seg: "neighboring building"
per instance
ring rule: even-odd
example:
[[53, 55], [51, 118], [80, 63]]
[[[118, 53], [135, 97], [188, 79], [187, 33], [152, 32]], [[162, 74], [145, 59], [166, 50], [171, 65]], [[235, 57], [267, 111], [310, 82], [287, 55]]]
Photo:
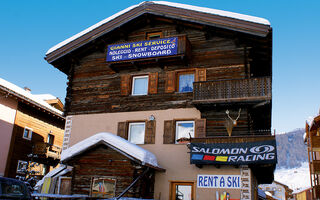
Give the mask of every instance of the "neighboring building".
[[304, 189], [300, 191], [295, 192], [294, 195], [295, 198], [293, 199], [298, 200], [313, 200], [312, 195], [312, 188], [307, 188], [309, 189]]
[[310, 121], [312, 122], [306, 123], [306, 130], [305, 141], [308, 147], [308, 158], [309, 162], [310, 176], [312, 192], [312, 199], [320, 199], [320, 113], [319, 115], [315, 117]]
[[[155, 199], [218, 199], [227, 196], [231, 199], [258, 199], [257, 184], [272, 183], [276, 161], [276, 151], [275, 138], [271, 133], [272, 81], [272, 28], [267, 20], [260, 18], [212, 9], [161, 1], [156, 2], [142, 2], [114, 15], [49, 49], [45, 58], [48, 62], [68, 76], [68, 86], [65, 106], [66, 126], [63, 149], [73, 148], [100, 132], [108, 132], [121, 137], [155, 155], [161, 170], [154, 170], [154, 181], [150, 181], [148, 185]], [[78, 152], [72, 161], [63, 161], [73, 166], [73, 183], [71, 192], [90, 195], [96, 194], [95, 181], [105, 178], [112, 182], [108, 187], [108, 191], [116, 196], [121, 194], [120, 188], [133, 182], [139, 173], [138, 169], [154, 168], [148, 166], [141, 160], [132, 158], [128, 155], [118, 157], [117, 163], [124, 159], [130, 174], [122, 173], [106, 174], [111, 170], [120, 169], [118, 165], [106, 164], [105, 171], [101, 172], [101, 166], [93, 172], [95, 163], [120, 153], [122, 149], [110, 150], [112, 143], [102, 143], [98, 148], [94, 145], [83, 151]], [[134, 185], [124, 196], [145, 197], [143, 188]], [[82, 171], [80, 165], [89, 169]], [[124, 176], [132, 178], [124, 181]]]
[[[28, 88], [23, 89], [5, 80], [0, 78], [0, 128], [2, 138], [0, 142], [1, 154], [0, 175], [14, 178], [18, 175], [23, 174], [25, 169], [29, 168], [32, 162], [34, 165], [33, 170], [37, 171], [36, 175], [42, 176], [59, 163], [60, 159], [60, 154], [62, 145], [65, 119], [62, 115], [63, 108], [60, 100], [53, 96], [48, 94], [44, 95], [33, 95]], [[55, 109], [50, 103], [58, 105]]]
[[293, 198], [293, 194], [292, 196], [293, 190], [288, 187], [287, 185], [280, 183], [274, 180], [272, 184], [265, 184], [259, 185], [259, 188], [266, 192], [268, 192], [269, 195], [270, 193], [272, 197], [279, 200], [289, 200]]

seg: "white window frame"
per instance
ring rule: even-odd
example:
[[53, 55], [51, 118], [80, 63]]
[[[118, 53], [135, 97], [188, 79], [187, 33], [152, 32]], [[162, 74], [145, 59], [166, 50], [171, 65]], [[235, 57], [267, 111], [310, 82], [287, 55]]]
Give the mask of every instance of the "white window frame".
[[[143, 124], [144, 126], [144, 135], [143, 133], [145, 139], [145, 133], [146, 123], [144, 122], [130, 122], [128, 126], [129, 126], [128, 131], [128, 141], [131, 142], [131, 135], [132, 125], [139, 125]], [[143, 143], [134, 143], [137, 144], [144, 144], [145, 142], [144, 140]]]
[[[143, 75], [145, 76], [133, 76], [132, 83], [132, 90], [131, 94], [134, 96], [136, 96], [147, 95], [148, 93], [149, 76], [147, 75]], [[143, 78], [147, 78], [147, 91], [145, 93], [141, 94], [134, 94], [135, 82], [136, 79], [141, 79]]]
[[[30, 127], [25, 127], [23, 133], [22, 137], [25, 139], [30, 140], [32, 139], [33, 129], [29, 128]], [[28, 137], [25, 137], [24, 134], [27, 129], [28, 131]], [[30, 133], [30, 138], [29, 136]]]
[[23, 173], [22, 169], [19, 168], [21, 162], [22, 166], [26, 165], [25, 166], [27, 167], [26, 169], [27, 171], [28, 167], [29, 163], [27, 161], [19, 160], [18, 161], [17, 168], [16, 172], [19, 173]]
[[191, 137], [194, 137], [195, 133], [195, 121], [193, 120], [184, 120], [186, 121], [181, 120], [180, 121], [176, 121], [175, 126], [176, 124], [175, 131], [175, 144], [176, 144], [180, 143], [176, 141], [179, 139], [178, 136], [178, 124], [187, 123], [192, 123], [193, 125], [193, 136]]

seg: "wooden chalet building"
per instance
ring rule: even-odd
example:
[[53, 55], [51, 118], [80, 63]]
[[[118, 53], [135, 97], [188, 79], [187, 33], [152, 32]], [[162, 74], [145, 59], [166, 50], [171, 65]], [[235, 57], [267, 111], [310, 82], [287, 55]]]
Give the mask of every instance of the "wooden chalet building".
[[[61, 101], [57, 98], [49, 94], [39, 95], [35, 95], [27, 88], [23, 89], [5, 80], [0, 78], [0, 130], [2, 138], [0, 142], [1, 154], [0, 175], [2, 176], [15, 178], [17, 175], [21, 176], [25, 176], [25, 170], [33, 170], [37, 172], [33, 175], [42, 177], [51, 169], [59, 164], [60, 160], [60, 155], [62, 147], [65, 119], [62, 115], [63, 107]], [[35, 163], [34, 167], [30, 166]]]
[[319, 115], [313, 118], [311, 122], [310, 123], [306, 122], [306, 134], [305, 141], [308, 147], [308, 157], [309, 163], [310, 175], [312, 194], [312, 199], [320, 199], [320, 112]]
[[[218, 10], [174, 3], [151, 1], [132, 6], [114, 15], [49, 49], [45, 57], [48, 62], [68, 76], [68, 84], [65, 108], [66, 126], [63, 148], [66, 149], [100, 132], [109, 132], [119, 136], [151, 152], [156, 156], [158, 163], [164, 170], [155, 171], [154, 184], [151, 184], [154, 199], [218, 199], [225, 195], [232, 199], [257, 199], [257, 184], [272, 183], [276, 160], [276, 151], [275, 138], [271, 132], [272, 82], [272, 29], [269, 22], [265, 19]], [[74, 185], [72, 189], [74, 193], [81, 191], [89, 196], [91, 188], [78, 188]], [[115, 187], [115, 196], [119, 195], [117, 188], [127, 184], [117, 180]], [[97, 170], [97, 174], [86, 174], [92, 181], [102, 176]], [[106, 178], [121, 180], [121, 174], [110, 175]], [[91, 159], [92, 165], [101, 160], [102, 156]], [[143, 195], [128, 193], [123, 196], [145, 197]], [[83, 155], [75, 159], [80, 160], [88, 154]], [[73, 174], [74, 181], [80, 178]], [[106, 168], [112, 170], [112, 164]]]

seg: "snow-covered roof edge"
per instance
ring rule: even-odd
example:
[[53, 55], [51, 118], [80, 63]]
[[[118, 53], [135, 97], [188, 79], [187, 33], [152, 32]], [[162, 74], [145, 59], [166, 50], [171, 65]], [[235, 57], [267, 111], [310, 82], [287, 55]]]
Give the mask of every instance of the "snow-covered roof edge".
[[138, 4], [129, 7], [105, 19], [101, 21], [73, 36], [65, 40], [50, 48], [46, 53], [46, 55], [47, 55], [60, 48], [82, 36], [103, 25], [114, 19], [127, 12], [147, 2], [156, 4], [163, 5], [195, 11], [210, 14], [237, 19], [250, 22], [266, 25], [270, 25], [270, 22], [266, 19], [258, 17], [241, 14], [227, 11], [202, 7], [189, 5], [185, 4], [168, 2], [166, 1], [145, 1]]
[[162, 169], [158, 164], [156, 156], [152, 153], [135, 144], [131, 143], [128, 141], [114, 134], [105, 132], [101, 132], [83, 140], [67, 149], [62, 151], [61, 158], [61, 162], [65, 162], [70, 159], [84, 152], [97, 144], [104, 144], [109, 145], [132, 157], [137, 160], [141, 161], [142, 165], [148, 165], [154, 168]]
[[21, 95], [23, 97], [31, 103], [36, 105], [40, 107], [44, 107], [48, 110], [52, 112], [57, 115], [61, 116], [62, 117], [63, 112], [55, 108], [46, 102], [41, 98], [37, 97], [37, 96], [32, 94], [29, 92], [28, 92], [16, 85], [1, 78], [0, 79], [0, 88], [1, 88], [12, 94], [17, 96]]

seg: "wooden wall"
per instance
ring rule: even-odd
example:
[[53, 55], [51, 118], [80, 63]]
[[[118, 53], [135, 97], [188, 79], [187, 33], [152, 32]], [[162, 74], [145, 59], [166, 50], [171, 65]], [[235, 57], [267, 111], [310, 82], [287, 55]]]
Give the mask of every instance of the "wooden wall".
[[[76, 114], [92, 113], [136, 111], [145, 110], [153, 110], [156, 106], [157, 109], [180, 108], [192, 107], [191, 103], [192, 99], [192, 93], [165, 93], [166, 76], [167, 72], [183, 70], [190, 70], [198, 68], [206, 68], [207, 80], [217, 80], [245, 78], [248, 73], [244, 61], [244, 57], [245, 51], [243, 47], [238, 47], [234, 39], [226, 38], [219, 36], [214, 36], [208, 39], [203, 31], [189, 28], [185, 28], [183, 34], [187, 35], [192, 47], [192, 54], [187, 63], [183, 62], [173, 62], [165, 63], [160, 66], [159, 63], [152, 63], [138, 70], [129, 66], [119, 67], [119, 73], [117, 73], [110, 68], [106, 62], [106, 52], [96, 51], [89, 55], [79, 58], [79, 62], [74, 66], [67, 95], [67, 101], [71, 103], [66, 108], [67, 115]], [[153, 72], [158, 72], [158, 79], [157, 94], [142, 96], [120, 96], [121, 84], [121, 76], [128, 74], [135, 75], [152, 73]], [[163, 30], [164, 37], [179, 35], [174, 25], [162, 24], [155, 27], [148, 26], [132, 32], [128, 33], [128, 41], [135, 40], [145, 40], [146, 33], [158, 30]], [[112, 41], [115, 43], [127, 42], [124, 40]]]
[[[91, 182], [93, 177], [97, 178], [106, 177], [111, 177], [116, 178], [116, 197], [120, 194], [143, 172], [143, 168], [137, 169], [133, 166], [133, 161], [116, 151], [110, 148], [105, 145], [98, 145], [92, 149], [87, 151], [82, 154], [75, 157], [71, 160], [66, 163], [73, 166], [72, 189], [72, 194], [81, 194], [90, 195]], [[150, 171], [129, 190], [123, 197], [148, 198], [153, 198], [153, 193], [154, 175], [153, 177], [154, 172]]]
[[[27, 155], [32, 153], [32, 148], [35, 143], [40, 142], [47, 142], [48, 133], [55, 135], [54, 141], [54, 145], [62, 147], [64, 131], [64, 119], [55, 117], [51, 115], [43, 113], [35, 108], [25, 104], [19, 102], [18, 109], [16, 115], [12, 138], [9, 153], [9, 158], [6, 169], [6, 176], [11, 177], [15, 177], [16, 173], [18, 160], [29, 161], [30, 159]], [[26, 126], [32, 130], [32, 137], [31, 141], [23, 138], [23, 132]]]

